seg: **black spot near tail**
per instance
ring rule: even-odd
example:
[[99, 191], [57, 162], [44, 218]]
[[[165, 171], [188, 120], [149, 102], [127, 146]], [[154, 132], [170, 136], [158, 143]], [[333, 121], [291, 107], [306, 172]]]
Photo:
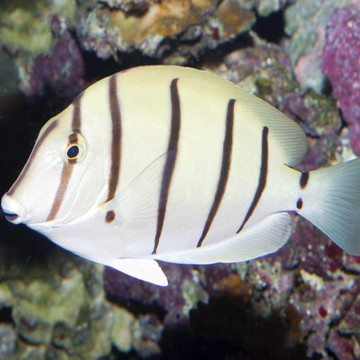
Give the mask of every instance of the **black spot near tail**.
[[300, 185], [301, 189], [304, 189], [306, 186], [308, 182], [309, 178], [309, 173], [307, 170], [306, 172], [302, 172], [301, 174], [300, 181]]
[[300, 209], [298, 210], [302, 209], [303, 205], [303, 202], [302, 198], [299, 198], [297, 201], [296, 205], [297, 209]]

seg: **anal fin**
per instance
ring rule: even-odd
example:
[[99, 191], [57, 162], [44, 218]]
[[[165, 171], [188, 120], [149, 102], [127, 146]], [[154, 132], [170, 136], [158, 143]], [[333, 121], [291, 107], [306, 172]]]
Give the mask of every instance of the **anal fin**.
[[157, 262], [151, 259], [128, 259], [115, 259], [105, 264], [109, 266], [128, 275], [133, 277], [156, 285], [163, 286], [167, 286], [168, 284], [167, 278]]
[[281, 248], [287, 241], [290, 236], [292, 220], [288, 213], [276, 213], [267, 217], [256, 226], [217, 243], [200, 247], [187, 252], [174, 255], [167, 254], [163, 256], [157, 256], [158, 259], [171, 262], [189, 264], [198, 264], [227, 263], [240, 262], [249, 260], [263, 256], [274, 252]]

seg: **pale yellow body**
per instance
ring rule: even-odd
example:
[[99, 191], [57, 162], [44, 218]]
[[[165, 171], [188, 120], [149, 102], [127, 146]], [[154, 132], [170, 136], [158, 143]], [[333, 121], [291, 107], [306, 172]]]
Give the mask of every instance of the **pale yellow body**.
[[[320, 181], [313, 181], [321, 172], [310, 174], [309, 185], [303, 184], [305, 175], [293, 169], [302, 158], [306, 150], [306, 138], [300, 127], [270, 105], [228, 82], [212, 75], [194, 69], [166, 66], [152, 66], [132, 69], [102, 80], [87, 89], [77, 101], [47, 123], [39, 137], [40, 142], [23, 173], [3, 201], [3, 206], [9, 212], [25, 214], [18, 222], [22, 221], [60, 245], [86, 258], [112, 266], [132, 275], [158, 284], [166, 284], [153, 259], [184, 263], [196, 263], [200, 264], [248, 260], [275, 251], [283, 245], [289, 238], [291, 219], [287, 211], [297, 211], [321, 227], [312, 217], [312, 199], [321, 188]], [[66, 151], [73, 142], [82, 142], [80, 153], [73, 163], [67, 163]], [[48, 179], [41, 192], [39, 182], [44, 179], [44, 160]], [[26, 196], [30, 192], [37, 194], [31, 199]], [[37, 210], [41, 201], [43, 209]], [[76, 140], [70, 140], [74, 132]], [[226, 139], [231, 141], [226, 148]]]

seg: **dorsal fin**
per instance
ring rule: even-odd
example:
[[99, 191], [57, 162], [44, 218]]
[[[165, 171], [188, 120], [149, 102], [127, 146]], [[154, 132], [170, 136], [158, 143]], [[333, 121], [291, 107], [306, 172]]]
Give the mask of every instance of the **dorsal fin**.
[[[269, 127], [270, 141], [273, 153], [275, 151], [277, 161], [281, 161], [286, 164], [293, 167], [297, 165], [303, 158], [307, 149], [307, 141], [305, 133], [300, 126], [281, 112], [263, 100], [247, 93], [242, 93], [242, 94], [238, 101], [241, 111], [246, 112], [246, 118], [249, 123], [259, 121], [261, 126]], [[239, 88], [240, 92], [244, 92], [243, 90]], [[271, 139], [275, 139], [275, 141], [271, 141]]]
[[285, 115], [267, 102], [249, 93], [235, 84], [209, 72], [191, 68], [178, 66], [153, 65], [131, 69], [123, 75], [128, 76], [134, 80], [144, 81], [155, 78], [157, 82], [164, 81], [168, 82], [174, 78], [180, 78], [179, 84], [180, 88], [187, 87], [188, 91], [196, 93], [206, 91], [207, 101], [214, 101], [236, 99], [238, 116], [237, 119], [246, 122], [247, 126], [253, 124], [258, 126], [259, 128], [268, 127], [270, 131], [270, 138], [276, 139], [275, 144], [275, 152], [278, 160], [293, 167], [297, 165], [303, 158], [307, 149], [307, 142], [305, 134], [299, 125]]

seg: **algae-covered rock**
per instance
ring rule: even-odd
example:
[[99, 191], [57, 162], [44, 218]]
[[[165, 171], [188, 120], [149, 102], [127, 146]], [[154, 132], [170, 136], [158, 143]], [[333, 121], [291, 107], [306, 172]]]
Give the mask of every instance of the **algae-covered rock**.
[[19, 56], [29, 57], [34, 57], [49, 50], [54, 41], [54, 37], [50, 25], [52, 16], [56, 14], [61, 17], [66, 21], [73, 22], [76, 9], [76, 4], [75, 0], [63, 0], [57, 1], [53, 0], [41, 1], [31, 0], [33, 1], [3, 1], [0, 6], [1, 11], [0, 22], [0, 37], [2, 41], [2, 45], [9, 51]]
[[0, 4], [0, 36], [2, 48], [14, 62], [17, 67], [21, 90], [30, 95], [41, 95], [50, 88], [61, 87], [69, 87], [74, 88], [74, 83], [78, 81], [73, 92], [69, 91], [71, 98], [82, 88], [83, 67], [81, 55], [72, 36], [67, 29], [74, 25], [76, 20], [76, 0], [67, 1], [63, 0], [58, 1], [50, 0], [42, 2], [33, 0], [28, 2], [24, 1], [6, 2]]
[[5, 323], [6, 324], [0, 324], [0, 358], [3, 360], [15, 360], [16, 338], [16, 334], [15, 330], [13, 326]]
[[[109, 355], [113, 346], [124, 352], [130, 351], [133, 346], [133, 339], [134, 327], [141, 328], [134, 316], [122, 308], [112, 305], [106, 301], [102, 283], [102, 277], [103, 267], [82, 261], [71, 255], [59, 250], [48, 262], [31, 268], [31, 264], [19, 266], [17, 271], [9, 276], [5, 267], [1, 273], [0, 286], [0, 309], [9, 309], [12, 323], [0, 327], [0, 354], [6, 355], [6, 359], [40, 359], [44, 358], [59, 359], [100, 359]], [[48, 267], [46, 272], [42, 266]]]
[[333, 88], [333, 95], [339, 102], [339, 106], [345, 119], [349, 123], [350, 129], [350, 141], [355, 152], [359, 157], [360, 153], [360, 91], [359, 93], [360, 81], [359, 61], [360, 53], [360, 12], [359, 8], [345, 7], [345, 8], [334, 10], [330, 17], [326, 30], [326, 39], [323, 51], [323, 68], [331, 83]]
[[[41, 95], [50, 89], [61, 87], [65, 89], [62, 95], [67, 100], [75, 96], [83, 88], [84, 76], [84, 67], [82, 51], [94, 51], [97, 57], [103, 59], [114, 58], [121, 62], [121, 54], [130, 54], [136, 51], [143, 56], [149, 56], [159, 61], [163, 57], [167, 58], [167, 63], [185, 63], [203, 53], [206, 49], [215, 48], [220, 44], [225, 43], [248, 30], [255, 21], [255, 15], [253, 11], [244, 7], [237, 0], [226, 0], [219, 2], [214, 0], [148, 1], [143, 0], [103, 1], [48, 0], [44, 2], [35, 0], [28, 2], [5, 2], [0, 4], [0, 36], [2, 47], [17, 65], [22, 90], [29, 95]], [[172, 46], [174, 41], [182, 45], [178, 49]]]
[[111, 340], [114, 345], [120, 350], [124, 352], [129, 352], [132, 348], [133, 337], [132, 336], [132, 328], [134, 328], [134, 324], [135, 320], [134, 316], [130, 312], [125, 309], [114, 307], [111, 312], [110, 316], [114, 318], [113, 323], [111, 330]]
[[[226, 0], [220, 3], [213, 0], [169, 0], [147, 4], [146, 10], [141, 13], [124, 11], [120, 6], [110, 7], [104, 7], [99, 4], [94, 9], [84, 16], [84, 25], [78, 29], [85, 49], [95, 51], [99, 57], [106, 58], [115, 55], [117, 51], [126, 52], [136, 49], [141, 51], [145, 55], [160, 58], [166, 53], [171, 51], [171, 43], [166, 44], [164, 39], [176, 37], [179, 43], [183, 43], [184, 51], [187, 47], [190, 55], [194, 52], [194, 44], [189, 44], [189, 35], [195, 27], [199, 32], [191, 39], [197, 44], [196, 48], [198, 53], [207, 47], [213, 47], [222, 42], [226, 41], [242, 32], [247, 31], [254, 22], [255, 18], [253, 11], [243, 8], [236, 0]], [[184, 41], [181, 39], [185, 35]]]
[[285, 10], [285, 31], [290, 37], [287, 46], [287, 52], [291, 61], [297, 80], [303, 89], [310, 88], [320, 93], [324, 85], [324, 75], [322, 69], [322, 52], [325, 42], [325, 29], [330, 16], [335, 9], [347, 6], [352, 6], [357, 7], [357, 1], [349, 0], [297, 0]]

